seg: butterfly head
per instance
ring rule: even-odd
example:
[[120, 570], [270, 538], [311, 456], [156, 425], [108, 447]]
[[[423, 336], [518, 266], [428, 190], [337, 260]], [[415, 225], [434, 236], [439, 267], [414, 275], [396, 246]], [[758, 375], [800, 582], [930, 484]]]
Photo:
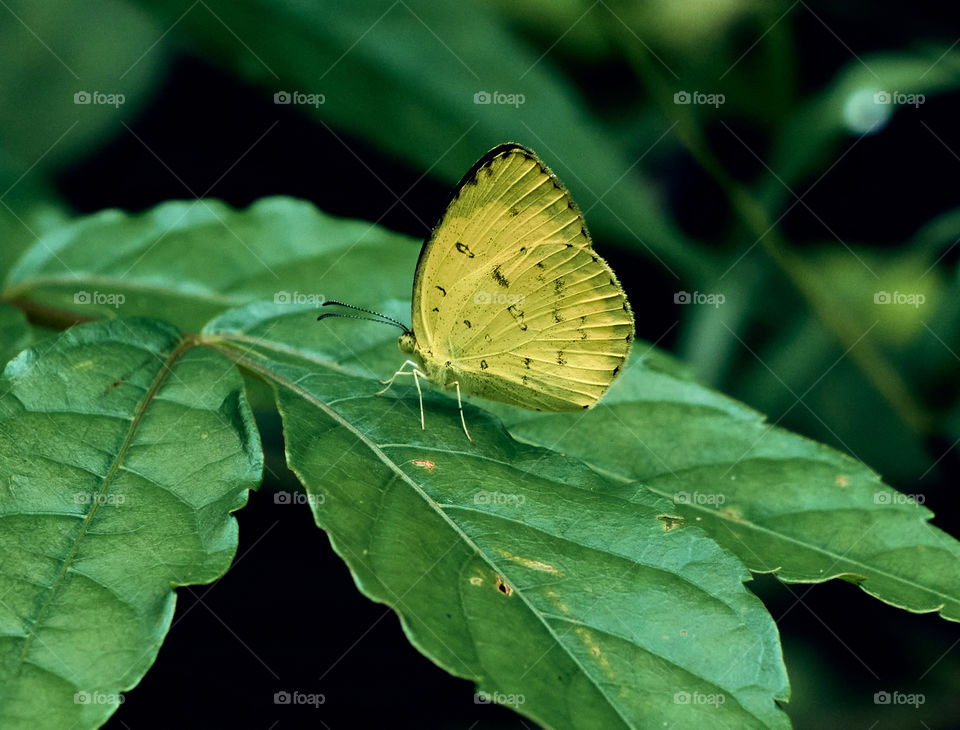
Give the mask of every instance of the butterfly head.
[[409, 354], [414, 354], [416, 349], [416, 340], [412, 331], [404, 331], [400, 336], [398, 342], [399, 349], [403, 352]]

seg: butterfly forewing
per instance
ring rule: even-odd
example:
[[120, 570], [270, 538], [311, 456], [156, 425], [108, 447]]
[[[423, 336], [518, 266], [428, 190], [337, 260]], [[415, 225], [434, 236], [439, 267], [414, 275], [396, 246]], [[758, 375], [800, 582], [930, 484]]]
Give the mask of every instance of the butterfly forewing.
[[582, 216], [565, 188], [531, 151], [517, 145], [505, 145], [491, 151], [463, 178], [441, 221], [422, 252], [415, 279], [413, 317], [415, 335], [426, 357], [447, 363], [460, 372], [467, 392], [529, 408], [564, 410], [589, 407], [603, 394], [626, 360], [633, 333], [633, 317], [623, 291], [609, 266], [594, 253]]

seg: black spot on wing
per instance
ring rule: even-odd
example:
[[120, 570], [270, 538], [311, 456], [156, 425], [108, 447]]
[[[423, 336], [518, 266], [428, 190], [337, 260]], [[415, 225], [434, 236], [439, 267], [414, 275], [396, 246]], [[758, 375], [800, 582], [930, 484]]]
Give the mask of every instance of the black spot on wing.
[[492, 272], [492, 277], [497, 284], [505, 288], [509, 287], [509, 283], [507, 279], [503, 276], [500, 265], [497, 265]]
[[442, 287], [438, 285], [436, 285], [436, 289], [437, 289], [441, 292], [442, 296], [446, 296], [447, 293], [445, 289]]
[[528, 328], [528, 325], [524, 321], [524, 313], [521, 309], [520, 311], [516, 304], [508, 306], [507, 310], [516, 322], [521, 330], [525, 332]]
[[471, 251], [467, 245], [460, 242], [456, 242], [455, 246], [457, 250], [461, 253], [465, 255], [469, 258], [474, 258], [475, 254]]

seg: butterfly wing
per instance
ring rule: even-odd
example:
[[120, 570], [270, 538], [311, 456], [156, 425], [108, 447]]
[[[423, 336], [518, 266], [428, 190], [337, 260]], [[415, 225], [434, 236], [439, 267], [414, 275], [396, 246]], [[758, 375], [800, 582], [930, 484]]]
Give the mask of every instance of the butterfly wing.
[[563, 185], [532, 151], [517, 144], [499, 146], [482, 157], [459, 183], [443, 217], [421, 251], [414, 282], [413, 331], [427, 366], [442, 364], [452, 371], [466, 392], [532, 409], [569, 410], [589, 407], [600, 398], [626, 361], [634, 331], [633, 316], [624, 292], [608, 264], [593, 251], [582, 214]]

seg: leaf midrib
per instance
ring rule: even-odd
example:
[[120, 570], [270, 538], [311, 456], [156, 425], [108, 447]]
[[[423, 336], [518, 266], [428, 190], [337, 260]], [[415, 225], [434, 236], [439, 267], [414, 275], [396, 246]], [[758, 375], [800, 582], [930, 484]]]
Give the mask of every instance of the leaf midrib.
[[[98, 492], [98, 497], [105, 495], [119, 470], [136, 434], [139, 426], [149, 406], [162, 384], [170, 373], [173, 365], [193, 343], [188, 337], [181, 341], [164, 362], [138, 406], [122, 443], [115, 456]], [[67, 573], [79, 550], [81, 542], [88, 530], [100, 506], [101, 499], [96, 499], [87, 513], [58, 574], [48, 589], [47, 597], [37, 614], [26, 638], [22, 652], [12, 672], [12, 676], [17, 676], [26, 660], [33, 640], [57, 593], [64, 583]]]

